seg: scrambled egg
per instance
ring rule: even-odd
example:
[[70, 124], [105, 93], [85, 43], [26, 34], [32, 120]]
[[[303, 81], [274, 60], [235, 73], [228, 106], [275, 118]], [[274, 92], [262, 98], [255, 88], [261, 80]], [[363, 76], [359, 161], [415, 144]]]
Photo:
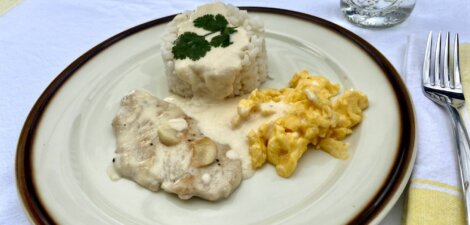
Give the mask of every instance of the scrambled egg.
[[232, 122], [232, 126], [238, 126], [255, 114], [266, 116], [276, 112], [268, 107], [263, 107], [263, 103], [282, 103], [288, 106], [286, 113], [271, 122], [262, 124], [257, 130], [251, 130], [247, 135], [252, 165], [255, 170], [268, 162], [274, 165], [279, 176], [288, 177], [295, 171], [297, 163], [310, 143], [316, 149], [320, 149], [339, 159], [346, 159], [350, 156], [347, 151], [348, 145], [341, 140], [352, 133], [352, 128], [362, 120], [362, 111], [368, 107], [368, 97], [360, 91], [348, 90], [332, 102], [332, 98], [339, 93], [339, 84], [333, 84], [323, 76], [312, 76], [306, 71], [302, 71], [295, 74], [291, 80], [288, 88], [276, 89], [255, 90], [246, 98], [239, 101], [237, 115]]

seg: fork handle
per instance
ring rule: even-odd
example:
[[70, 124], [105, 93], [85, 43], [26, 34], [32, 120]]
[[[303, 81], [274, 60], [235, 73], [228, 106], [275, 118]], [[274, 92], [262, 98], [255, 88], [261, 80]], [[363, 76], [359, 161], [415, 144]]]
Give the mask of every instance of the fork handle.
[[470, 183], [470, 144], [468, 134], [466, 129], [465, 124], [461, 117], [459, 112], [456, 108], [451, 105], [447, 105], [447, 109], [451, 115], [452, 121], [452, 125], [454, 129], [454, 135], [456, 140], [457, 148], [457, 153], [459, 164], [461, 180], [462, 189], [464, 194], [465, 205], [466, 209], [466, 216], [467, 224], [470, 224], [470, 191], [469, 187]]

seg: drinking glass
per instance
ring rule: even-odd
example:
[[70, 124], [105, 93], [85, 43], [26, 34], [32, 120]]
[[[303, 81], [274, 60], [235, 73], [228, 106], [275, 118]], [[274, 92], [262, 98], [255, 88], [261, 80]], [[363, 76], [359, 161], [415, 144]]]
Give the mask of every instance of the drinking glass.
[[396, 25], [404, 21], [411, 13], [417, 0], [340, 0], [340, 8], [346, 18], [354, 24], [362, 27], [373, 28], [383, 28]]

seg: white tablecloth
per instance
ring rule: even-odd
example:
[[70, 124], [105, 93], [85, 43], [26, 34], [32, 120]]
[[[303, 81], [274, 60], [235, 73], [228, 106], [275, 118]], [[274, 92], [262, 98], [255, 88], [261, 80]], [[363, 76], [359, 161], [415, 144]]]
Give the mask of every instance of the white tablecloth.
[[[140, 0], [128, 1], [104, 0], [83, 0], [79, 1], [65, 0], [56, 0], [40, 1], [24, 0], [0, 18], [0, 174], [0, 224], [28, 224], [27, 220], [20, 206], [15, 188], [14, 163], [17, 139], [25, 119], [35, 101], [50, 82], [69, 64], [87, 50], [109, 37], [121, 31], [144, 22], [189, 9], [206, 1], [187, 0], [171, 1]], [[430, 30], [439, 31], [462, 31], [470, 29], [470, 0], [422, 0], [418, 2], [410, 18], [401, 25], [383, 30], [371, 30], [355, 27], [344, 19], [339, 9], [339, 0], [324, 0], [320, 1], [306, 0], [300, 1], [247, 0], [243, 1], [225, 1], [240, 6], [264, 6], [289, 9], [315, 15], [338, 24], [358, 34], [375, 46], [386, 56], [399, 71], [403, 70], [405, 47], [410, 33], [426, 33]], [[398, 203], [381, 224], [399, 224], [402, 212], [403, 198]]]

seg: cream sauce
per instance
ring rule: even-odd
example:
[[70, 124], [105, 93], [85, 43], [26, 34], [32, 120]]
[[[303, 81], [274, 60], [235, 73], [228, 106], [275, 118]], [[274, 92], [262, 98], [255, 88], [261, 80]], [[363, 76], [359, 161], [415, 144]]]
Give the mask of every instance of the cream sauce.
[[[117, 167], [121, 168], [120, 171], [134, 175], [133, 180], [137, 181], [144, 186], [148, 183], [155, 183], [151, 180], [164, 180], [167, 175], [162, 167], [164, 165], [170, 165], [174, 167], [170, 170], [175, 174], [180, 175], [189, 168], [190, 157], [186, 157], [187, 154], [181, 154], [187, 147], [184, 142], [171, 146], [167, 146], [152, 138], [158, 137], [157, 132], [159, 126], [166, 124], [176, 128], [178, 137], [188, 127], [183, 113], [180, 109], [173, 107], [159, 107], [157, 99], [148, 93], [143, 91], [134, 91], [124, 98], [128, 101], [132, 98], [131, 104], [127, 107], [122, 107], [118, 113], [117, 117], [120, 118], [120, 122], [126, 124], [126, 129], [119, 130], [117, 142], [118, 146], [126, 151], [116, 151], [114, 166], [107, 169], [108, 176], [113, 180], [119, 179], [124, 174], [119, 174]], [[151, 160], [151, 154], [156, 154], [158, 162]], [[132, 172], [122, 168], [134, 169], [135, 173]], [[165, 160], [175, 160], [172, 162], [159, 162]], [[174, 154], [183, 155], [179, 158]], [[154, 151], [158, 149], [161, 151]]]
[[119, 180], [121, 177], [115, 169], [114, 165], [112, 164], [108, 166], [107, 170], [107, 174], [110, 179], [114, 181]]
[[165, 100], [178, 106], [188, 115], [198, 121], [198, 125], [203, 134], [218, 142], [230, 145], [231, 150], [227, 152], [226, 157], [233, 159], [240, 159], [242, 162], [242, 171], [244, 179], [250, 178], [254, 173], [251, 163], [251, 159], [248, 148], [249, 148], [248, 142], [246, 137], [249, 131], [257, 128], [264, 123], [272, 121], [286, 113], [288, 106], [282, 103], [268, 102], [264, 107], [274, 108], [274, 114], [267, 116], [262, 116], [257, 114], [241, 124], [239, 128], [232, 128], [231, 121], [237, 114], [237, 106], [239, 101], [242, 97], [233, 98], [225, 100], [210, 100], [197, 98], [187, 99], [174, 95], [165, 99]]
[[[237, 32], [230, 35], [230, 39], [232, 44], [226, 47], [212, 47], [210, 51], [203, 57], [196, 61], [187, 58], [183, 60], [175, 60], [175, 72], [179, 78], [191, 84], [193, 91], [202, 83], [207, 86], [208, 90], [215, 95], [220, 96], [229, 96], [234, 90], [227, 90], [227, 87], [232, 87], [235, 79], [235, 75], [239, 74], [244, 53], [249, 47], [249, 36], [246, 30], [241, 26], [236, 28]], [[208, 14], [216, 15], [221, 14], [227, 17], [228, 11], [224, 4], [219, 2], [205, 5], [198, 7], [196, 11], [192, 14], [188, 20], [177, 25], [178, 29], [178, 36], [185, 32], [193, 32], [203, 36], [211, 32], [195, 26], [192, 24], [195, 19]], [[206, 40], [210, 41], [212, 37], [219, 35], [220, 31], [207, 36]]]

